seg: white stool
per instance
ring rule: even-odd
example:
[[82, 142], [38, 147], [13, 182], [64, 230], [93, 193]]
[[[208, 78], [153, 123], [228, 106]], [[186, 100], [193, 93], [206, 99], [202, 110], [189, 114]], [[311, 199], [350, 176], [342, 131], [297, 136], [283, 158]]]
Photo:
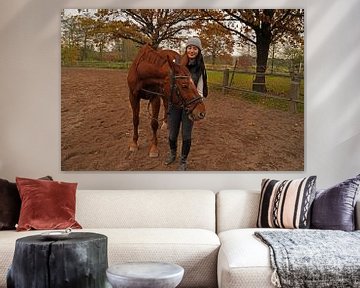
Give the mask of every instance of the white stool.
[[128, 262], [130, 263], [117, 264], [108, 268], [106, 272], [108, 280], [114, 288], [175, 288], [181, 281], [185, 270], [180, 266], [175, 264], [158, 262]]

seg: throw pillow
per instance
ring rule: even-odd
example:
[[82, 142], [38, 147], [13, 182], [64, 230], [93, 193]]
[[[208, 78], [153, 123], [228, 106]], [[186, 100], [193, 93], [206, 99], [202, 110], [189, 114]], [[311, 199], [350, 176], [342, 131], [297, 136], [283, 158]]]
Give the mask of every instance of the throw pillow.
[[348, 179], [327, 189], [317, 191], [312, 207], [311, 228], [318, 229], [353, 231], [355, 228], [355, 207], [357, 195], [359, 193], [360, 181], [360, 174], [354, 178]]
[[[0, 179], [0, 230], [15, 230], [16, 228], [15, 226], [18, 222], [21, 204], [21, 200], [19, 194], [16, 184], [8, 181], [4, 179]], [[46, 176], [39, 179], [43, 179], [52, 180], [52, 176]]]
[[281, 181], [269, 179], [263, 179], [261, 186], [261, 194], [257, 222], [257, 227], [276, 228], [308, 228], [310, 225], [310, 217], [309, 216], [311, 204], [314, 198], [315, 190], [316, 176], [312, 176], [300, 179], [288, 180]]
[[36, 230], [45, 229], [56, 229], [77, 228], [81, 228], [80, 224], [75, 219], [75, 198], [77, 183], [69, 183], [43, 180], [39, 180], [17, 177], [16, 182], [22, 203], [20, 211], [19, 221], [17, 227], [17, 231], [36, 229]]
[[19, 194], [15, 183], [12, 183], [4, 179], [0, 179], [0, 230], [14, 230], [19, 217], [21, 202]]

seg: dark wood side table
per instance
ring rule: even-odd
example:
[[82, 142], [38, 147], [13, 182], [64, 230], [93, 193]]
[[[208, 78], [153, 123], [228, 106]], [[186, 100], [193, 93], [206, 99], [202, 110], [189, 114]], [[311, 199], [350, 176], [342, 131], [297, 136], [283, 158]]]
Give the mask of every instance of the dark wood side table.
[[57, 240], [53, 239], [44, 238], [39, 230], [39, 235], [24, 237], [16, 240], [14, 256], [12, 264], [7, 277], [7, 288], [96, 288], [105, 287], [106, 279], [106, 270], [108, 266], [107, 249], [107, 237], [101, 234], [84, 232], [72, 232], [66, 238]]

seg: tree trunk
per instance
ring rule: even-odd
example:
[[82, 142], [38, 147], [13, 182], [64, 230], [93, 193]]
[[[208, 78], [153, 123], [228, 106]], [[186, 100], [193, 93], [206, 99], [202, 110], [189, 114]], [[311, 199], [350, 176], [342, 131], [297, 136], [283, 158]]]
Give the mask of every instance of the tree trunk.
[[67, 239], [54, 241], [55, 240], [44, 240], [41, 235], [37, 235], [20, 238], [16, 241], [15, 251], [12, 265], [7, 277], [7, 288], [19, 288], [23, 287], [34, 288], [95, 288], [104, 287], [106, 282], [106, 270], [108, 265], [107, 258], [107, 237], [103, 235], [94, 233], [81, 232], [79, 233], [71, 233]]
[[[256, 36], [256, 50], [257, 55], [256, 64], [256, 76], [253, 82], [253, 91], [261, 92], [265, 93], [267, 91], [265, 83], [265, 74], [267, 67], [267, 63], [272, 36], [271, 28], [270, 23], [266, 22], [262, 22], [255, 30]], [[273, 14], [274, 14], [274, 10], [269, 9], [265, 9], [264, 12], [268, 17], [272, 18]]]
[[84, 43], [83, 52], [81, 56], [82, 59], [80, 60], [85, 61], [87, 60], [87, 36], [85, 33], [84, 39]]
[[265, 93], [267, 90], [266, 91], [265, 78], [265, 72], [266, 74], [268, 56], [270, 45], [270, 39], [264, 39], [264, 36], [259, 39], [259, 36], [258, 38], [256, 46], [257, 50], [256, 69], [256, 76], [253, 82], [253, 91], [256, 91]]

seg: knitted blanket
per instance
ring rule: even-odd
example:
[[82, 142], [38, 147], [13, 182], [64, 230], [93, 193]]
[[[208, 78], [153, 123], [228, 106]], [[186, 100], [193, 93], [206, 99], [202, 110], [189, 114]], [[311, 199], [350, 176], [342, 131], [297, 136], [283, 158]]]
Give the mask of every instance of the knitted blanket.
[[270, 247], [270, 251], [271, 265], [274, 270], [272, 277], [272, 283], [277, 287], [289, 288], [306, 287], [313, 288], [330, 287], [360, 287], [360, 231], [349, 232], [330, 230], [311, 230], [299, 229], [295, 230], [267, 231], [255, 232], [255, 236], [259, 238]]

